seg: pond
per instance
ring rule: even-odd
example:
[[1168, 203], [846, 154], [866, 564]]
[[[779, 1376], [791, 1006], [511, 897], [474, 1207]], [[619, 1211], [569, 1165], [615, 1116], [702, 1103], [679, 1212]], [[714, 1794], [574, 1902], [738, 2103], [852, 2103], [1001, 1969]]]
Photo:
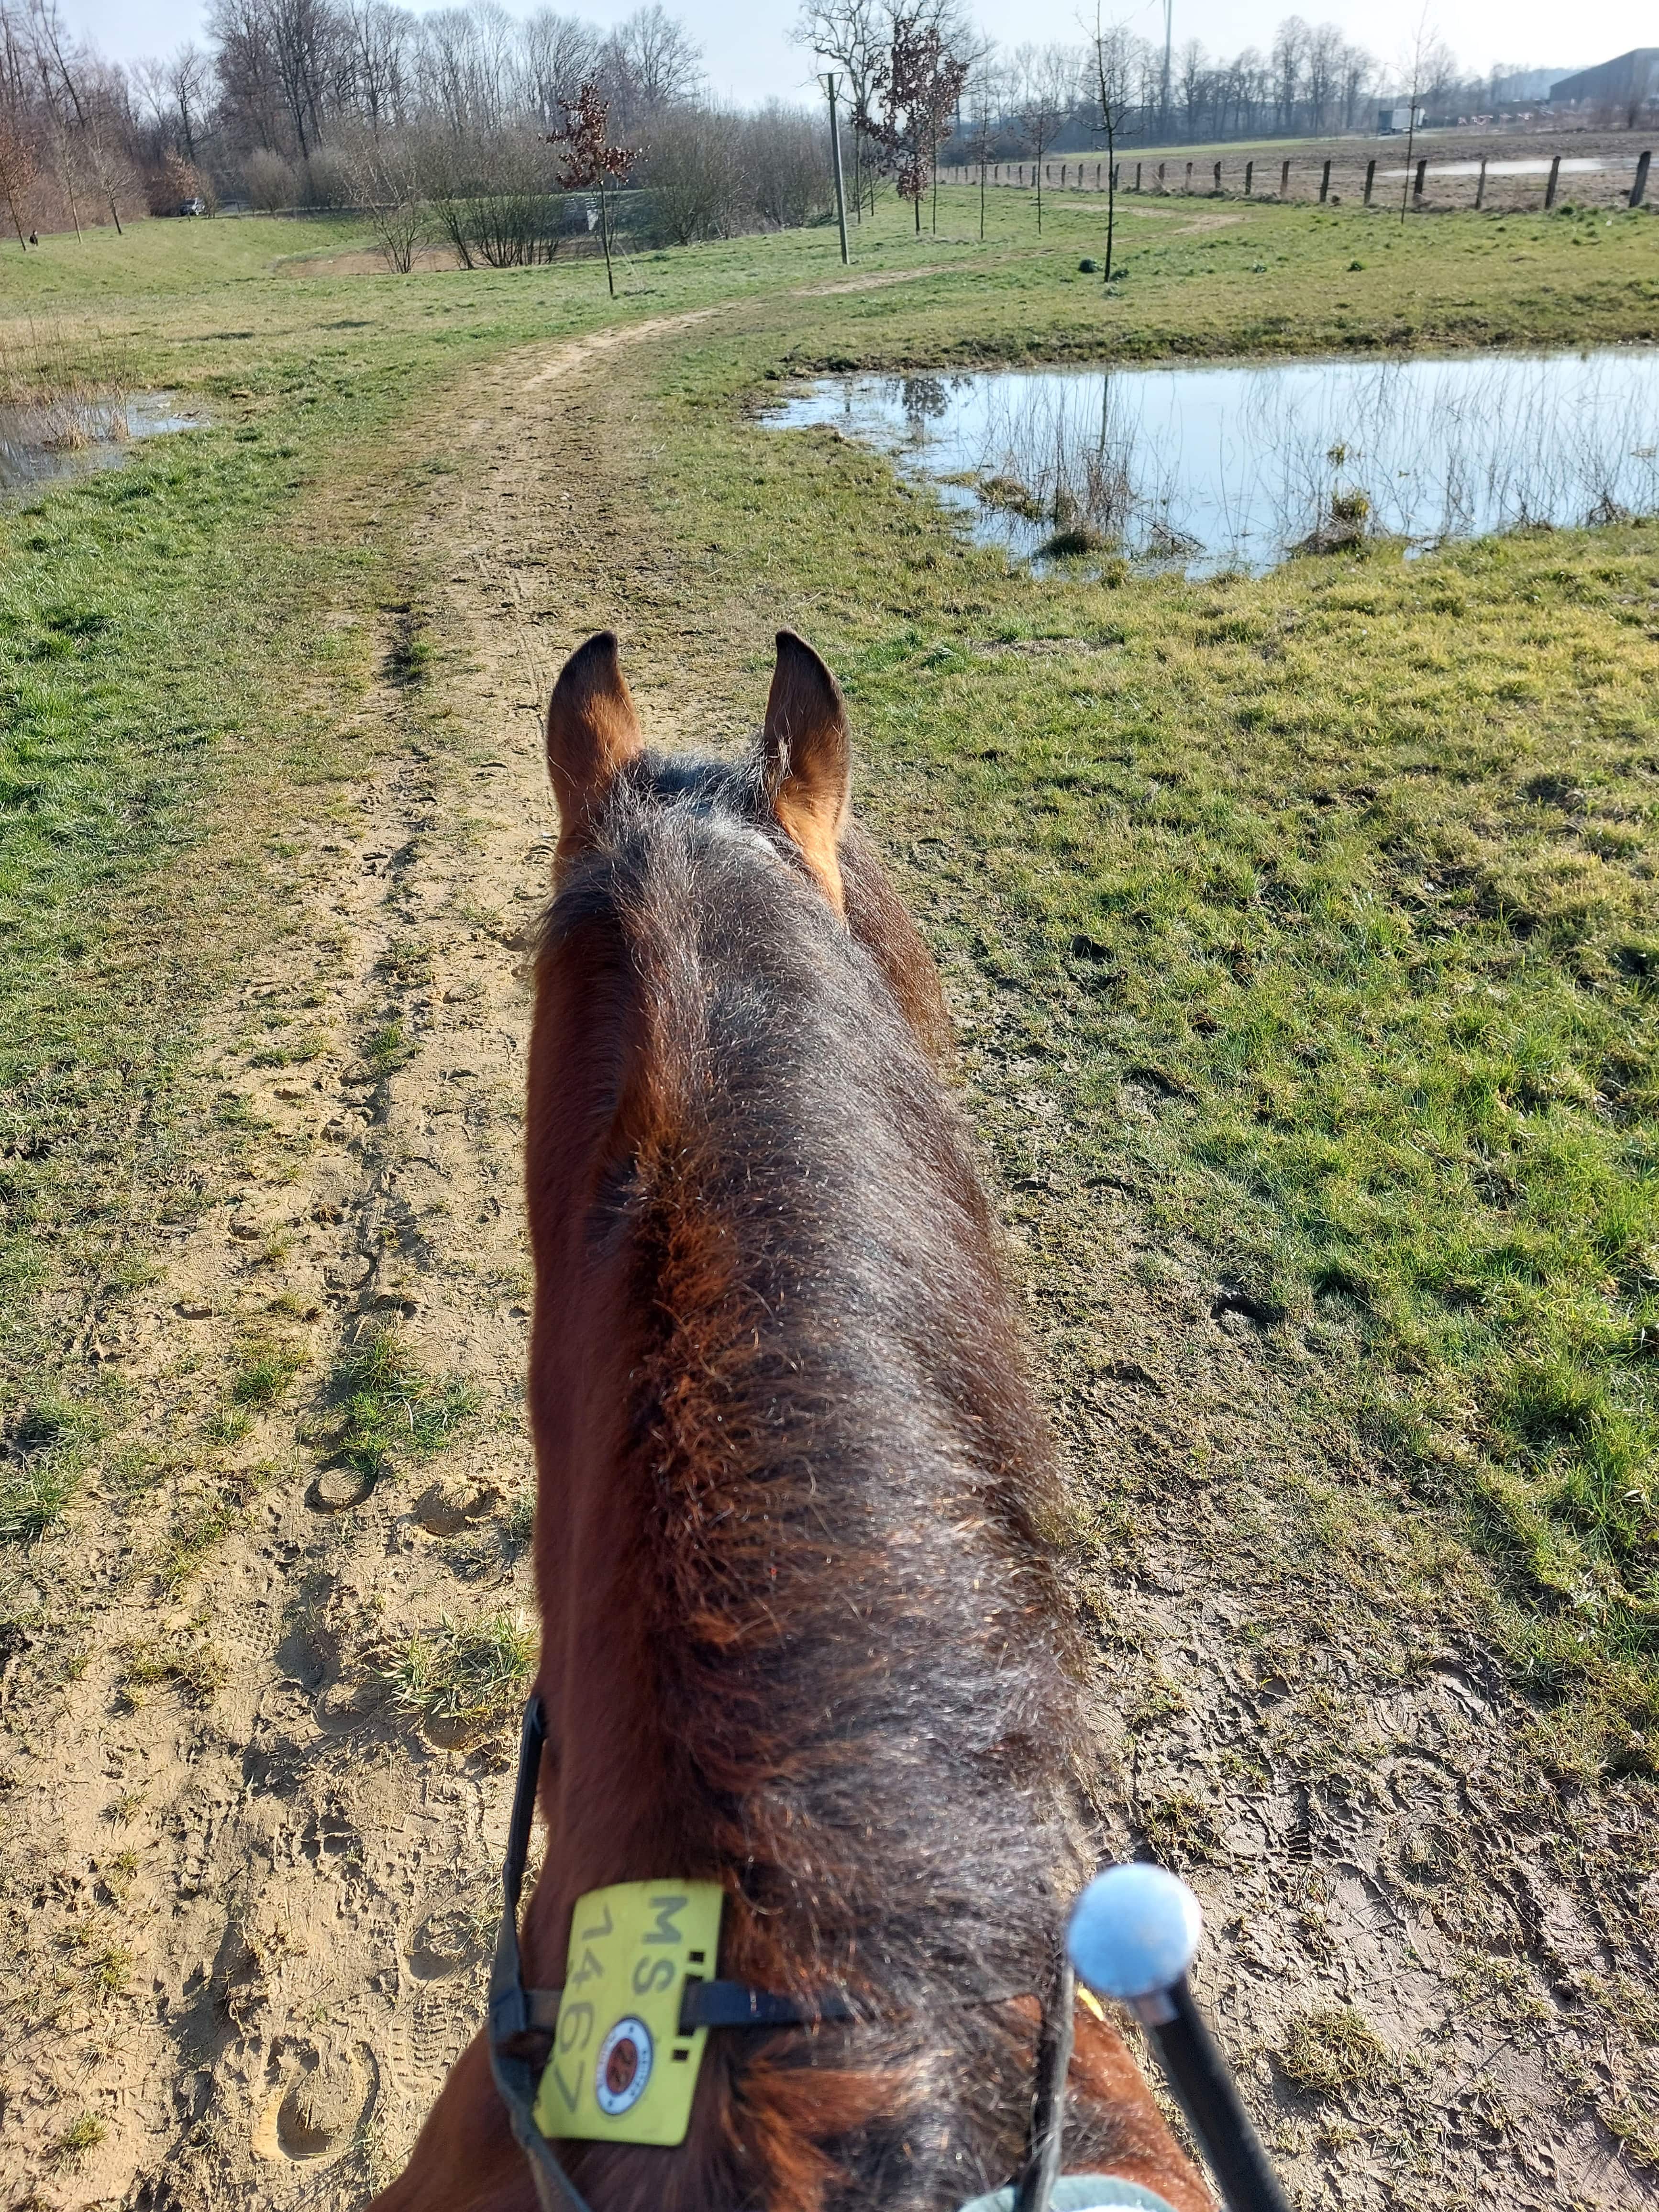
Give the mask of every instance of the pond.
[[200, 427], [204, 418], [182, 410], [178, 394], [165, 392], [114, 398], [88, 395], [77, 392], [40, 402], [0, 403], [0, 499], [20, 497], [43, 483], [99, 468], [120, 465], [132, 441]]
[[830, 424], [929, 482], [980, 540], [1037, 560], [1114, 550], [1134, 561], [1200, 574], [1236, 567], [1260, 573], [1293, 554], [1378, 535], [1408, 553], [1532, 523], [1574, 527], [1659, 510], [1659, 348], [1626, 348], [1576, 353], [1402, 358], [824, 379], [790, 398], [765, 418], [777, 428]]

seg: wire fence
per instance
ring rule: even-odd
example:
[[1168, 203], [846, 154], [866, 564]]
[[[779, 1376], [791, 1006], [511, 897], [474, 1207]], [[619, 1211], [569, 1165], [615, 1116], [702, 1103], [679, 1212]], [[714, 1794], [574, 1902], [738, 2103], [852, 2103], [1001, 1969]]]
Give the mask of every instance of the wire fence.
[[1114, 167], [1092, 156], [957, 166], [940, 169], [940, 182], [972, 185], [1035, 191], [1040, 177], [1043, 192], [1104, 192], [1110, 184], [1119, 193], [1164, 198], [1194, 197], [1286, 203], [1408, 207], [1423, 212], [1470, 209], [1501, 213], [1547, 210], [1565, 204], [1639, 207], [1648, 203], [1650, 151], [1644, 149], [1625, 161], [1549, 153], [1443, 160], [1416, 155], [1408, 165], [1400, 149], [1376, 155], [1339, 154], [1315, 161], [1290, 157], [1121, 159]]

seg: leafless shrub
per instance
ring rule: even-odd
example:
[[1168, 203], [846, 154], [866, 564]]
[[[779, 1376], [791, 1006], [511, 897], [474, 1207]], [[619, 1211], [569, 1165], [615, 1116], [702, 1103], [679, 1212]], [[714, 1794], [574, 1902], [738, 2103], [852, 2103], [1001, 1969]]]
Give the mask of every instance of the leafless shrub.
[[294, 207], [299, 200], [300, 178], [296, 167], [270, 149], [260, 148], [249, 155], [243, 170], [243, 187], [252, 206], [265, 213]]
[[690, 107], [658, 116], [641, 165], [641, 179], [650, 192], [653, 227], [665, 242], [679, 245], [728, 235], [737, 228], [744, 181], [727, 118], [708, 107]]
[[735, 118], [738, 132], [738, 159], [754, 215], [769, 228], [800, 228], [826, 219], [833, 209], [833, 176], [823, 128], [818, 117], [775, 101], [754, 114]]
[[308, 208], [323, 210], [346, 208], [356, 204], [352, 167], [349, 155], [338, 147], [325, 146], [314, 149], [305, 163], [301, 182], [302, 204]]
[[503, 268], [551, 263], [565, 234], [565, 198], [558, 187], [556, 155], [544, 134], [527, 128], [505, 128], [462, 137], [448, 132], [428, 134], [417, 156], [418, 173], [434, 227], [452, 244], [462, 265]]
[[421, 194], [419, 162], [414, 144], [406, 134], [385, 133], [368, 137], [354, 148], [350, 160], [353, 202], [364, 210], [379, 250], [392, 272], [408, 276], [427, 230], [428, 215]]

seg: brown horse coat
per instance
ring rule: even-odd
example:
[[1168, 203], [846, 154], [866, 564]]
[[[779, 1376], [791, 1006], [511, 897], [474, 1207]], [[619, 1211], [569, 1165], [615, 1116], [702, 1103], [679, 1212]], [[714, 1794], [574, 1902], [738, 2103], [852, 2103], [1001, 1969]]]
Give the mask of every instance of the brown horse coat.
[[[861, 2025], [711, 2035], [687, 2143], [678, 2151], [568, 2143], [559, 2154], [596, 2212], [946, 2212], [1015, 2170], [1030, 2115], [1036, 2008], [1059, 1923], [1080, 1879], [1079, 1656], [1043, 1529], [1057, 1525], [1053, 1454], [1000, 1279], [988, 1206], [935, 1067], [948, 1028], [933, 963], [848, 810], [848, 746], [840, 693], [817, 656], [784, 632], [761, 748], [739, 768], [647, 752], [611, 635], [592, 638], [566, 665], [549, 708], [549, 764], [562, 819], [556, 889], [538, 960], [526, 1127], [526, 1196], [537, 1278], [529, 1397], [538, 1468], [535, 1559], [549, 1739], [539, 1794], [550, 1841], [524, 1925], [526, 1980], [558, 1984], [574, 1899], [614, 1881], [709, 1877], [728, 1893], [720, 1972], [783, 1993], [843, 1989], [875, 2017]], [[490, 2081], [483, 2037], [459, 2060], [382, 2212], [533, 2212], [532, 2185]], [[1065, 2164], [1145, 2182], [1186, 2212], [1208, 2203], [1115, 2033], [1079, 2014]]]

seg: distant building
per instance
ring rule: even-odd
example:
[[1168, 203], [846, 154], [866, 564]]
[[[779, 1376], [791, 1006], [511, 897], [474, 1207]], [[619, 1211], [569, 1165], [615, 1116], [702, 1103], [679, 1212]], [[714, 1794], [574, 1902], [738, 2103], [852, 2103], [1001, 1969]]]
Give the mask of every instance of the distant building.
[[1557, 82], [1550, 88], [1549, 101], [1553, 108], [1604, 108], [1628, 112], [1632, 122], [1641, 109], [1659, 95], [1659, 47], [1635, 49], [1620, 57]]
[[1496, 105], [1547, 100], [1553, 85], [1572, 73], [1562, 67], [1495, 72], [1491, 82], [1491, 97]]
[[[1378, 134], [1382, 136], [1407, 133], [1412, 126], [1412, 109], [1409, 105], [1399, 106], [1390, 104], [1380, 106], [1378, 115]], [[1420, 124], [1425, 110], [1419, 106], [1416, 112]]]

